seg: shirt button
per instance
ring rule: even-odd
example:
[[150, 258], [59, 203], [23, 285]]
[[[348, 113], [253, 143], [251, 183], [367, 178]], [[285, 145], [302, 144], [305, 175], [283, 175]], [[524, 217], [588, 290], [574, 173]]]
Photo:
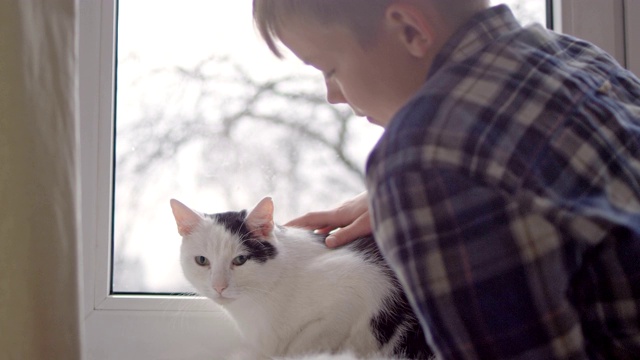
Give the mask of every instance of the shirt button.
[[612, 84], [608, 80], [604, 82], [597, 91], [601, 94], [608, 94], [609, 92], [612, 88]]

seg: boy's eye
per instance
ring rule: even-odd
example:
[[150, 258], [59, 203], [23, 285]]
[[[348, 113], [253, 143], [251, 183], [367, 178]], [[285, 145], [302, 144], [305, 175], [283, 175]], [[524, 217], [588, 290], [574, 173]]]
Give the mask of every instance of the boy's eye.
[[239, 255], [232, 260], [232, 264], [236, 266], [240, 266], [244, 264], [249, 258], [248, 256], [243, 255]]
[[206, 257], [202, 256], [196, 256], [195, 259], [196, 264], [197, 264], [200, 266], [208, 266], [210, 263], [208, 259]]

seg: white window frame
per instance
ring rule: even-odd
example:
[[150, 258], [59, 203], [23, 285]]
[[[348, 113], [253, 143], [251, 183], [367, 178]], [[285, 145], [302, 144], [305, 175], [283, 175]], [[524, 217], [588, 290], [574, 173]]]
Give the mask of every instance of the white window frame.
[[634, 0], [625, 0], [624, 3], [625, 26], [626, 64], [627, 68], [640, 77], [640, 21], [638, 21], [640, 14], [640, 1]]
[[614, 56], [618, 62], [636, 74], [640, 74], [640, 22], [631, 19], [637, 19], [640, 14], [640, 2], [636, 0], [553, 0], [553, 18], [555, 30], [589, 40]]
[[115, 0], [84, 0], [79, 2], [79, 65], [80, 106], [82, 213], [82, 243], [81, 276], [84, 280], [82, 317], [85, 335], [84, 359], [196, 359], [211, 358], [212, 354], [222, 355], [225, 350], [237, 343], [238, 337], [231, 323], [223, 312], [209, 301], [201, 298], [160, 296], [122, 296], [110, 294], [111, 216], [112, 169], [113, 155], [114, 53], [116, 6]]
[[[232, 325], [224, 313], [209, 301], [199, 298], [171, 296], [123, 296], [110, 294], [111, 215], [113, 115], [115, 8], [115, 0], [81, 0], [79, 4], [79, 30], [81, 166], [82, 194], [82, 257], [81, 261], [84, 281], [82, 318], [85, 332], [84, 357], [90, 359], [194, 359], [209, 358], [238, 343], [238, 338]], [[640, 2], [633, 0], [553, 0], [555, 28], [594, 42], [613, 54], [636, 73], [640, 73], [640, 23], [628, 20], [640, 17]], [[599, 28], [594, 28], [593, 23], [604, 24]]]

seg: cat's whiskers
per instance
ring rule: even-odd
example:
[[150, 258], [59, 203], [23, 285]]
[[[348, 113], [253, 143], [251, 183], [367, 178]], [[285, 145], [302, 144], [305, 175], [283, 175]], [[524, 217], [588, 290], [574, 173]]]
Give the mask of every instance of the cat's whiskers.
[[239, 286], [237, 286], [238, 290], [248, 289], [261, 292], [265, 294], [269, 294], [270, 293], [269, 290], [264, 289], [256, 287], [247, 286], [243, 285]]

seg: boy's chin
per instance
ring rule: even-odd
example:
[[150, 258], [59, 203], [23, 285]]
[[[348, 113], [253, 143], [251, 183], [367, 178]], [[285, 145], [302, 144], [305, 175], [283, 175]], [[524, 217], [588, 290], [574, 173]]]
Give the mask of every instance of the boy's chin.
[[352, 106], [350, 106], [351, 109], [355, 115], [361, 117], [365, 117], [366, 115], [361, 111]]
[[379, 126], [384, 127], [384, 124], [379, 121], [376, 119], [372, 117], [368, 116], [366, 116], [367, 121], [372, 124]]

